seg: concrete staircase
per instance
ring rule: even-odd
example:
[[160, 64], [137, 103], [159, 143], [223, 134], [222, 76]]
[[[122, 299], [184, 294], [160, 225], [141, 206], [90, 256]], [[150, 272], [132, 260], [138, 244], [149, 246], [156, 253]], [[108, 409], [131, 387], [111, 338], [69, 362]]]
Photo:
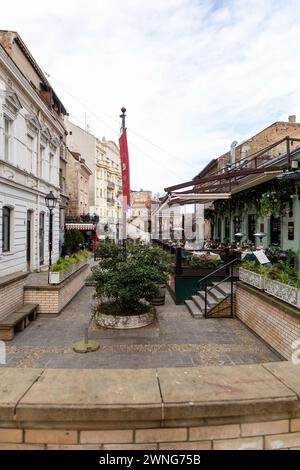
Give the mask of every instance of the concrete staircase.
[[[212, 286], [208, 288], [212, 290], [210, 290], [207, 295], [207, 313], [211, 312], [216, 307], [227, 298], [231, 295], [231, 286], [230, 282], [224, 282], [220, 284], [214, 282]], [[200, 290], [197, 295], [193, 295], [190, 299], [186, 300], [185, 303], [189, 311], [194, 318], [203, 318], [205, 314], [205, 290]]]

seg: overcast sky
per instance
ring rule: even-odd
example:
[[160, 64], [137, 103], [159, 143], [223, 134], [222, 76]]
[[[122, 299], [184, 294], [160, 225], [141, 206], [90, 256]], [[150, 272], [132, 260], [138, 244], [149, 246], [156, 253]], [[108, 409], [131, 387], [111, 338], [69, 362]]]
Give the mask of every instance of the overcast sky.
[[120, 108], [126, 105], [131, 171], [131, 189], [149, 189], [162, 192], [163, 188], [191, 178], [210, 160], [228, 150], [233, 140], [241, 141], [277, 120], [287, 120], [288, 115], [296, 113], [300, 122], [300, 0], [121, 0], [73, 1], [53, 0], [46, 2], [34, 0], [16, 1], [1, 5], [0, 28], [17, 30], [43, 70], [50, 74], [52, 85], [67, 108], [73, 122], [84, 127], [86, 118], [93, 134], [118, 141]]

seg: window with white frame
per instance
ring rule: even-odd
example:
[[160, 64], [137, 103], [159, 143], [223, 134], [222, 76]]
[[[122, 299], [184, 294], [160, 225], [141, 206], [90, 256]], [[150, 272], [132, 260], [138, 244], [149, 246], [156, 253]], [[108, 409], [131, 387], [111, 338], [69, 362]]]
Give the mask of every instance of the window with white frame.
[[8, 118], [5, 115], [4, 117], [4, 157], [5, 161], [9, 161], [11, 156], [11, 146], [12, 128], [12, 121]]
[[9, 252], [11, 248], [11, 208], [4, 206], [2, 210], [2, 252]]
[[27, 154], [28, 158], [27, 167], [31, 173], [34, 173], [35, 171], [34, 144], [34, 138], [29, 134], [27, 134]]
[[49, 155], [49, 181], [53, 183], [55, 183], [54, 166], [54, 155], [55, 154], [51, 153]]
[[45, 147], [41, 145], [40, 148], [40, 167], [39, 176], [42, 178], [46, 177], [45, 176], [45, 167], [44, 169], [45, 161]]

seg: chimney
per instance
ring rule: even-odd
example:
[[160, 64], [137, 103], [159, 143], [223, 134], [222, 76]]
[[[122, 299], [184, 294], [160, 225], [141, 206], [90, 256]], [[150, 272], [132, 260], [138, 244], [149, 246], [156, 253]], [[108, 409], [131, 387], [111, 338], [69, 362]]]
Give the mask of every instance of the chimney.
[[245, 164], [245, 160], [247, 156], [247, 154], [250, 149], [251, 148], [247, 145], [243, 145], [241, 149], [241, 160], [243, 160]]
[[288, 122], [291, 123], [295, 124], [296, 122], [296, 115], [290, 115], [288, 118]]
[[238, 143], [237, 141], [233, 141], [231, 144], [230, 157], [230, 161], [231, 165], [235, 165], [236, 161], [236, 147]]

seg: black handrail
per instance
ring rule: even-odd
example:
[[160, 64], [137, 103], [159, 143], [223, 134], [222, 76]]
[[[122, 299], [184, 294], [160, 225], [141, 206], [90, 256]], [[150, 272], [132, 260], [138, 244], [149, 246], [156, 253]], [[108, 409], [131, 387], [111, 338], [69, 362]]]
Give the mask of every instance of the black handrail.
[[[204, 317], [207, 318], [208, 316], [207, 307], [208, 293], [214, 288], [215, 288], [222, 283], [230, 279], [231, 284], [230, 293], [231, 302], [230, 305], [230, 316], [233, 317], [233, 264], [241, 260], [237, 258], [233, 260], [222, 266], [203, 278], [198, 281], [198, 286], [201, 281], [201, 285], [204, 281], [204, 295], [205, 299], [204, 312]], [[208, 289], [208, 279], [214, 276], [216, 272], [220, 271], [221, 269], [229, 267], [230, 269], [230, 274], [226, 277], [216, 284], [215, 284]]]
[[223, 279], [219, 282], [218, 283], [214, 283], [214, 285], [210, 287], [207, 291], [208, 292], [218, 286], [224, 282], [228, 280], [232, 277], [231, 273], [230, 275]]
[[211, 273], [202, 278], [198, 281], [198, 285], [201, 282], [206, 280], [206, 279], [215, 275], [215, 273], [225, 268], [226, 268], [234, 263], [241, 260], [238, 259], [240, 258], [234, 258], [236, 259], [232, 260], [224, 265], [221, 266], [217, 269]]

